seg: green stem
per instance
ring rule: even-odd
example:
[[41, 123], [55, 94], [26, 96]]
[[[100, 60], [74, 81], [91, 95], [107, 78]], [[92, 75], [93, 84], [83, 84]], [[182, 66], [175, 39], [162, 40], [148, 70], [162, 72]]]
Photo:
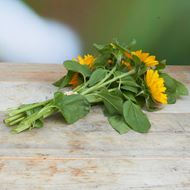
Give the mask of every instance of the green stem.
[[75, 90], [74, 88], [73, 92], [79, 92], [86, 87], [88, 87], [86, 86], [90, 83], [89, 82], [88, 80], [87, 82], [83, 84], [80, 88], [79, 88]]
[[117, 80], [127, 76], [135, 73], [135, 69], [132, 70], [126, 73], [122, 74], [107, 81], [103, 83], [99, 84], [96, 85], [90, 88], [89, 88], [85, 91], [81, 92], [81, 95], [84, 95], [89, 93], [95, 90], [97, 90], [107, 85], [112, 83], [113, 82], [117, 81]]
[[24, 114], [22, 113], [18, 114], [7, 118], [5, 120], [4, 118], [4, 123], [7, 124], [15, 120], [19, 119], [19, 118], [24, 116]]
[[52, 102], [51, 102], [48, 104], [39, 111], [34, 113], [26, 118], [26, 119], [21, 122], [20, 123], [17, 127], [13, 128], [13, 130], [11, 131], [18, 133], [23, 131], [31, 127], [32, 123], [37, 120], [41, 118], [44, 118], [52, 114], [55, 110], [56, 109], [52, 106]]
[[109, 73], [110, 74], [106, 75], [104, 79], [100, 81], [97, 85], [101, 85], [103, 83], [115, 72], [116, 68], [116, 66], [114, 67], [113, 68]]
[[108, 90], [110, 92], [112, 92], [118, 89], [119, 88], [113, 88]]
[[26, 118], [26, 117], [23, 116], [23, 117], [17, 119], [7, 124], [10, 126], [14, 125], [20, 122]]
[[77, 92], [82, 88], [84, 84], [82, 84], [73, 89], [73, 92]]
[[37, 103], [27, 105], [22, 108], [19, 108], [15, 110], [10, 111], [8, 114], [10, 116], [14, 116], [21, 113], [29, 110], [37, 107], [45, 105], [51, 101], [52, 100], [48, 100], [46, 101], [45, 101]]

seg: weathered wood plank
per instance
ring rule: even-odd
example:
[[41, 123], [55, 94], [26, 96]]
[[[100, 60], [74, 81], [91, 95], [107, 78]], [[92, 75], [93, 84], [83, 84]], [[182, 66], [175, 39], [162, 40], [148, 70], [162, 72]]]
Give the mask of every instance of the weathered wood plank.
[[20, 64], [0, 63], [0, 81], [26, 81], [30, 82], [31, 81], [35, 81], [52, 82], [58, 79], [63, 76], [66, 72], [62, 64], [55, 64], [57, 65], [51, 64]]
[[89, 190], [93, 189], [106, 190], [104, 189], [115, 190], [123, 190], [127, 189], [134, 190], [189, 190], [190, 184], [190, 161], [181, 159], [175, 160], [165, 159], [167, 160], [153, 159], [119, 159], [115, 160], [107, 158], [108, 159], [60, 159], [62, 160], [51, 159], [41, 160], [31, 158], [33, 159], [0, 160], [0, 168], [1, 190], [13, 189], [26, 190], [41, 189], [50, 190], [63, 190], [85, 189]]
[[[85, 118], [72, 125], [65, 125], [60, 117], [53, 117], [46, 120], [45, 128], [37, 129], [15, 135], [9, 133], [10, 129], [6, 127], [1, 122], [0, 135], [1, 133], [0, 144], [0, 156], [10, 157], [13, 156], [21, 157], [41, 156], [71, 158], [104, 158], [109, 157], [118, 158], [125, 157], [133, 158], [131, 157], [146, 158], [183, 158], [190, 157], [190, 114], [158, 114], [150, 113], [149, 116], [152, 124], [152, 128], [148, 134], [140, 134], [132, 131], [124, 135], [117, 134], [110, 126], [98, 107], [93, 109], [91, 113]], [[2, 115], [0, 119], [2, 122]]]
[[6, 111], [8, 108], [15, 107], [24, 103], [32, 103], [38, 101], [42, 101], [47, 99], [53, 97], [53, 95], [56, 90], [56, 88], [52, 85], [48, 83], [30, 82], [31, 83], [25, 82], [0, 82], [0, 111]]

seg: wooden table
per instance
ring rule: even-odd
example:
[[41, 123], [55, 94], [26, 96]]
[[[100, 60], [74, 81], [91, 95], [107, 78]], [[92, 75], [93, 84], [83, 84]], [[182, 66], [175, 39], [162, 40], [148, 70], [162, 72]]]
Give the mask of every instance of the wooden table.
[[[181, 99], [174, 105], [170, 105], [158, 112], [148, 114], [152, 124], [152, 128], [148, 134], [139, 134], [132, 131], [122, 136], [116, 133], [109, 125], [102, 113], [99, 107], [93, 108], [90, 114], [85, 118], [72, 125], [63, 124], [61, 119], [53, 117], [46, 120], [44, 129], [34, 130], [15, 135], [9, 133], [10, 128], [5, 127], [2, 121], [5, 114], [5, 110], [9, 107], [16, 106], [22, 103], [30, 103], [34, 101], [39, 101], [52, 96], [55, 89], [50, 83], [61, 77], [65, 71], [61, 65], [49, 65], [27, 64], [19, 65], [0, 63], [0, 161], [0, 190], [11, 190], [15, 189], [24, 190], [67, 190], [82, 189], [89, 190], [93, 189], [110, 190], [190, 190], [190, 97], [185, 97]], [[167, 70], [175, 77], [183, 82], [190, 88], [190, 67], [186, 66], [170, 66]]]

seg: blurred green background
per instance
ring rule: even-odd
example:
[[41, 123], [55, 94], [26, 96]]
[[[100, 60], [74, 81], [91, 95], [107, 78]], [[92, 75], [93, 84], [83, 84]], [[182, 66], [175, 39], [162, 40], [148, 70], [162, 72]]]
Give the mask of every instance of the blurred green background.
[[83, 52], [92, 52], [92, 45], [94, 42], [99, 43], [109, 42], [113, 39], [117, 38], [120, 42], [130, 42], [134, 37], [137, 41], [137, 44], [135, 45], [135, 49], [141, 49], [153, 53], [160, 59], [167, 59], [168, 64], [186, 65], [190, 64], [189, 58], [190, 56], [190, 40], [189, 36], [190, 32], [190, 0], [77, 0], [73, 1], [69, 0], [24, 0], [24, 2], [34, 9], [39, 15], [49, 18], [55, 19], [66, 24], [79, 34], [80, 37], [83, 44]]

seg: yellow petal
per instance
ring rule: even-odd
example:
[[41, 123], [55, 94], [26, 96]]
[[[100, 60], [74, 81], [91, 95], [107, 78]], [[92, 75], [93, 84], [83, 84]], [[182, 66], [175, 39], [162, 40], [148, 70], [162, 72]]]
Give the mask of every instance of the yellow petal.
[[158, 71], [155, 71], [151, 69], [149, 69], [149, 71], [148, 69], [146, 73], [145, 80], [146, 84], [149, 89], [151, 95], [153, 99], [160, 103], [165, 104], [167, 104], [167, 95], [165, 94], [166, 88], [164, 85], [164, 79], [159, 77]]

